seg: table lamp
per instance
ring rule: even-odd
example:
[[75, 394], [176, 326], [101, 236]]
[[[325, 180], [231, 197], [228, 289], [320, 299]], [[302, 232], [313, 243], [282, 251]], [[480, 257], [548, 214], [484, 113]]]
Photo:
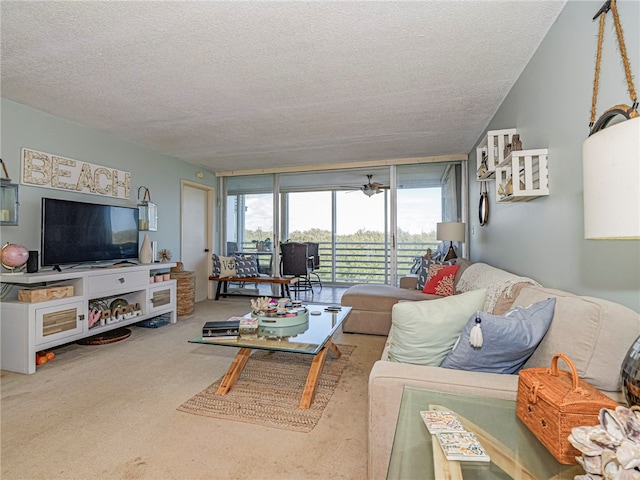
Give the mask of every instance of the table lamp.
[[440, 241], [450, 241], [450, 246], [446, 256], [445, 255], [444, 261], [453, 259], [457, 257], [452, 244], [455, 241], [465, 241], [465, 223], [457, 222], [441, 222], [437, 224], [437, 229], [436, 238]]

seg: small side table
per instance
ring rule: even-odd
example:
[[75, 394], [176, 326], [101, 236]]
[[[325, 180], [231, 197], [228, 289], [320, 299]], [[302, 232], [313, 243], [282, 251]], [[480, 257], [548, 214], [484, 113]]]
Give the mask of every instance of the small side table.
[[[406, 386], [403, 393], [387, 476], [387, 480], [462, 478], [478, 480], [492, 479], [534, 479], [573, 480], [575, 475], [584, 473], [581, 467], [560, 464], [517, 417], [515, 412], [516, 402], [480, 396], [445, 393]], [[491, 457], [491, 462], [445, 462], [453, 474], [445, 477], [441, 465], [434, 465], [432, 438], [418, 413], [422, 410], [428, 410], [432, 404], [454, 411], [465, 425], [466, 429], [475, 433]], [[494, 441], [500, 454], [491, 451], [492, 444], [488, 441], [488, 436]]]

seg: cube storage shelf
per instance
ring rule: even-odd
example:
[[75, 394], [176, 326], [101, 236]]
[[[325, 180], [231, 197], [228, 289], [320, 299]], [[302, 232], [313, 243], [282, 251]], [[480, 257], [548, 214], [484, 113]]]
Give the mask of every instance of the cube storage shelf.
[[[512, 142], [513, 135], [517, 133], [515, 128], [499, 130], [488, 131], [482, 142], [478, 145], [476, 158], [477, 162], [477, 180], [481, 181], [495, 178], [497, 166], [504, 161], [504, 147]], [[482, 172], [483, 164], [483, 159], [486, 166], [486, 170]]]
[[[496, 202], [528, 201], [543, 196], [549, 195], [548, 178], [547, 149], [538, 149], [534, 150], [512, 151], [496, 169]], [[512, 188], [510, 193], [505, 193], [506, 186], [511, 181]]]
[[516, 128], [489, 131], [483, 140], [477, 147], [477, 181], [496, 180], [496, 202], [501, 203], [527, 201], [549, 195], [548, 160], [548, 149], [513, 150], [504, 156], [505, 146], [509, 145], [517, 132]]
[[[164, 263], [123, 267], [75, 269], [70, 270], [0, 275], [0, 283], [13, 285], [0, 305], [1, 320], [0, 324], [1, 346], [0, 367], [4, 370], [27, 374], [36, 373], [35, 357], [37, 352], [164, 314], [169, 314], [172, 323], [176, 323], [176, 280], [169, 280], [157, 283], [149, 283], [149, 277], [155, 272], [173, 267], [176, 263]], [[89, 304], [103, 298], [119, 298], [130, 304], [139, 304], [142, 314], [128, 317], [123, 315], [114, 321], [99, 323], [89, 328]], [[73, 286], [73, 296], [36, 302], [26, 302], [18, 300], [18, 291], [22, 288], [40, 286]]]

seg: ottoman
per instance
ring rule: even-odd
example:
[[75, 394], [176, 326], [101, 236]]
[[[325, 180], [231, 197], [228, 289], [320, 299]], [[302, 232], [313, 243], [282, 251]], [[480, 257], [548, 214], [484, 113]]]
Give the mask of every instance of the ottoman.
[[391, 325], [391, 313], [393, 305], [401, 301], [414, 301], [436, 299], [441, 297], [424, 293], [415, 289], [410, 289], [378, 284], [359, 284], [351, 286], [343, 295], [341, 305], [353, 307], [350, 313], [343, 323], [343, 331], [347, 333], [361, 333], [387, 336]]

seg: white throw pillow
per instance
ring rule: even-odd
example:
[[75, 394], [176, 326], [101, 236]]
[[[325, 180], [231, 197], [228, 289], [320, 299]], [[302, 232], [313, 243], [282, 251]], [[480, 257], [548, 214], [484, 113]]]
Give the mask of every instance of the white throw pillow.
[[220, 277], [224, 278], [229, 277], [235, 277], [237, 273], [235, 257], [230, 257], [220, 256]]
[[456, 342], [470, 315], [483, 308], [486, 295], [486, 288], [472, 291], [439, 299], [410, 302], [401, 302], [394, 305], [392, 311], [393, 334], [391, 338], [389, 353], [389, 360], [397, 362], [424, 365], [439, 366]]

